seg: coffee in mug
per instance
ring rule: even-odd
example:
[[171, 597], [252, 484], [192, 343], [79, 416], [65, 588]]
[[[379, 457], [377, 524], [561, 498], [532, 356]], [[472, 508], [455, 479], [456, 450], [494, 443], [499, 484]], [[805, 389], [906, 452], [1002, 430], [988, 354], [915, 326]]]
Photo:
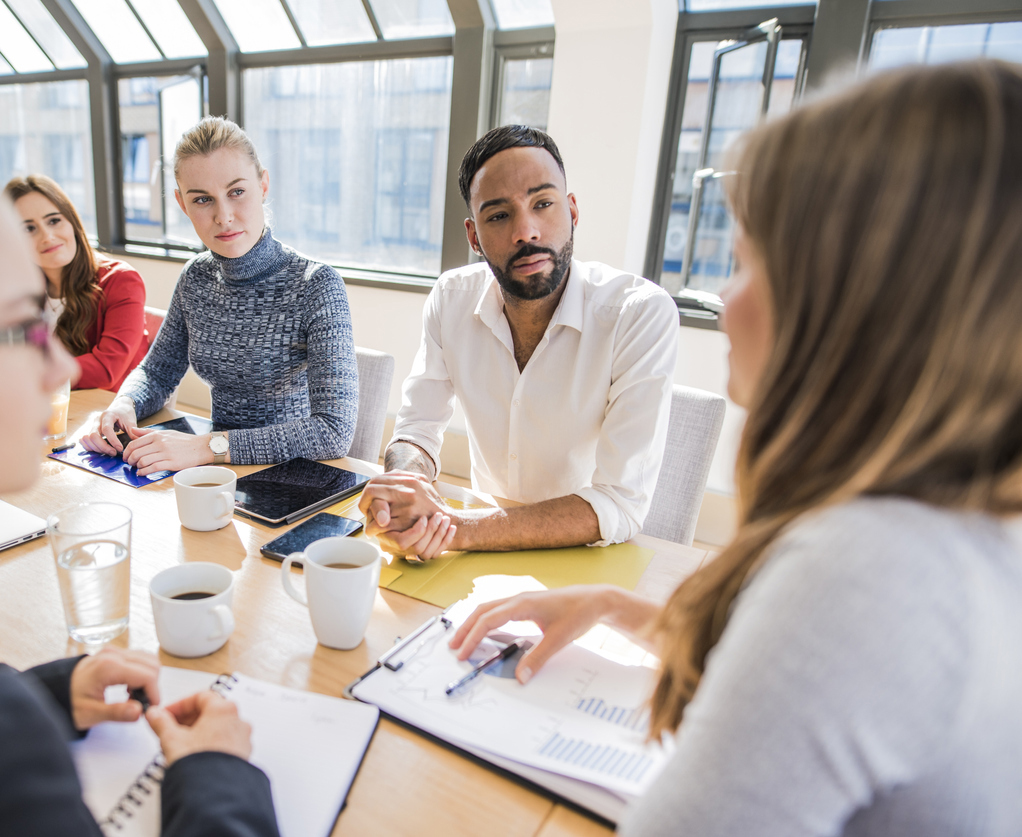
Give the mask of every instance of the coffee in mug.
[[231, 610], [234, 574], [222, 565], [206, 562], [190, 562], [171, 567], [155, 575], [150, 583], [150, 595], [158, 641], [163, 650], [175, 656], [189, 658], [208, 655], [218, 650], [227, 642], [235, 627], [235, 621]]
[[180, 520], [184, 527], [197, 531], [212, 531], [226, 527], [231, 521], [235, 504], [236, 474], [228, 468], [217, 466], [200, 466], [179, 471], [174, 477], [175, 492]]
[[[282, 582], [287, 594], [309, 609], [314, 632], [319, 642], [330, 648], [349, 650], [360, 645], [371, 614], [379, 582], [382, 554], [374, 542], [346, 537], [330, 537], [313, 542], [302, 552], [290, 554], [282, 563]], [[291, 567], [295, 560], [302, 562], [306, 591], [304, 595], [292, 584]]]

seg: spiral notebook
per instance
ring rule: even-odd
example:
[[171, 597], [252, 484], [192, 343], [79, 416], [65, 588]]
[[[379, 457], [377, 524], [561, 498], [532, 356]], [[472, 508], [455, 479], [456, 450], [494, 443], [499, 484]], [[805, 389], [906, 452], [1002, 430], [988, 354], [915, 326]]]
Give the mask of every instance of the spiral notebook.
[[[160, 675], [161, 702], [165, 705], [209, 687], [238, 704], [239, 715], [253, 726], [251, 761], [268, 775], [281, 837], [326, 837], [331, 833], [376, 727], [379, 714], [375, 707], [277, 685], [238, 674], [216, 676], [206, 673], [163, 666]], [[125, 837], [158, 837], [160, 830], [160, 789], [164, 767], [158, 740], [144, 720], [132, 724], [104, 723], [92, 729], [87, 737], [71, 745], [85, 800], [106, 835]], [[122, 700], [127, 696], [122, 692], [107, 699]]]

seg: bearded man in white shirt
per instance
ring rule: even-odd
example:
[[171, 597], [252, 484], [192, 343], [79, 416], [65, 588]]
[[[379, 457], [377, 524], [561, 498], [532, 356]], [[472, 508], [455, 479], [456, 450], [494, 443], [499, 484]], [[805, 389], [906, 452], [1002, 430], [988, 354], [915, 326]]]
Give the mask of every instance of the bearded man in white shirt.
[[[563, 163], [554, 141], [543, 132], [520, 125], [492, 129], [465, 154], [458, 181], [471, 216], [465, 221], [469, 244], [486, 261], [447, 272], [438, 279], [425, 304], [422, 343], [403, 389], [403, 402], [385, 458], [386, 473], [370, 481], [360, 501], [368, 534], [377, 536], [384, 550], [425, 561], [449, 549], [495, 551], [622, 542], [637, 534], [649, 509], [665, 446], [679, 325], [676, 304], [664, 290], [645, 279], [593, 262], [573, 260], [573, 232], [579, 216], [575, 196], [567, 191]], [[439, 472], [443, 434], [458, 399], [467, 420], [474, 489], [525, 504], [514, 508], [453, 510], [430, 485]]]

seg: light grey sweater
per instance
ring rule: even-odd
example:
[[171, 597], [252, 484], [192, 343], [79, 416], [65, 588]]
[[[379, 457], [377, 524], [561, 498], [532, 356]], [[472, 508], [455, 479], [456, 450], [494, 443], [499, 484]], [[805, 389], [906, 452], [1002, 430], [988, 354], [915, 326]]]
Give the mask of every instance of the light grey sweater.
[[1016, 836], [1022, 834], [1022, 542], [1017, 521], [1005, 523], [984, 515], [952, 513], [904, 499], [861, 499], [802, 519], [777, 542], [764, 564], [735, 601], [728, 626], [709, 659], [705, 675], [678, 731], [676, 753], [645, 798], [633, 805], [621, 826], [621, 834], [756, 837], [839, 835], [853, 837], [949, 837], [953, 835]]

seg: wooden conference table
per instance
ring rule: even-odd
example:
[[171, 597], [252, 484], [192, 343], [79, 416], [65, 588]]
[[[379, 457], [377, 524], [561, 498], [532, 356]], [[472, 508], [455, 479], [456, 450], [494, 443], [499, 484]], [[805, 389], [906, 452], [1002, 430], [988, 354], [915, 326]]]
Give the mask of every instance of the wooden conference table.
[[[344, 686], [368, 669], [393, 641], [439, 611], [432, 605], [381, 588], [364, 642], [353, 651], [333, 651], [316, 643], [307, 610], [283, 593], [279, 563], [261, 557], [259, 547], [281, 532], [237, 517], [223, 530], [198, 534], [179, 525], [171, 478], [137, 490], [46, 458], [49, 444], [40, 447], [42, 478], [29, 490], [2, 498], [43, 518], [56, 509], [81, 501], [112, 501], [129, 506], [133, 512], [130, 625], [113, 644], [158, 653], [163, 664], [215, 672], [236, 672], [301, 689], [340, 697]], [[332, 835], [493, 835], [553, 837], [609, 834], [608, 828], [389, 721], [382, 720]], [[20, 669], [87, 650], [67, 635], [52, 553], [46, 538], [0, 552], [0, 660]], [[237, 572], [233, 606], [237, 629], [223, 649], [202, 659], [184, 660], [159, 651], [148, 593], [149, 580], [159, 571], [182, 561], [215, 561]], [[657, 552], [637, 589], [655, 598], [665, 598], [681, 578], [691, 573], [705, 558], [706, 552], [640, 535], [635, 542]], [[69, 418], [69, 439], [94, 411], [103, 409], [113, 397], [106, 391], [73, 392]], [[441, 495], [453, 499], [479, 503], [480, 499], [464, 488], [439, 484]], [[331, 463], [365, 473], [379, 473], [379, 465], [344, 458]], [[240, 476], [260, 466], [234, 466]], [[163, 411], [147, 423], [180, 414]]]

